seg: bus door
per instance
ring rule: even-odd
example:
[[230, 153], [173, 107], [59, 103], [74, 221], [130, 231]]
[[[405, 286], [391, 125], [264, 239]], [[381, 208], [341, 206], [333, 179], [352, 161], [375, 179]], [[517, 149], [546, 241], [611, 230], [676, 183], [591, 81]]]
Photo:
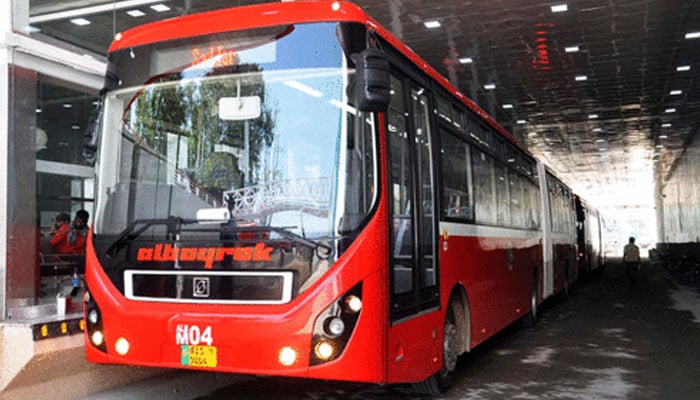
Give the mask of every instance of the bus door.
[[430, 115], [433, 108], [426, 89], [407, 77], [394, 72], [391, 77], [391, 88], [392, 98], [387, 115], [390, 171], [391, 247], [391, 274], [390, 316], [393, 323], [439, 306], [436, 240], [435, 194], [433, 176], [432, 143]]

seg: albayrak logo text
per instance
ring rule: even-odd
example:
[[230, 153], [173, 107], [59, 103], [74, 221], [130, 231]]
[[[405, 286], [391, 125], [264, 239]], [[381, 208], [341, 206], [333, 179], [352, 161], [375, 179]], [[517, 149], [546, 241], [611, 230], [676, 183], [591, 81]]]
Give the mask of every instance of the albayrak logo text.
[[153, 247], [145, 247], [139, 249], [136, 257], [137, 261], [144, 262], [152, 261], [161, 262], [173, 262], [177, 260], [185, 262], [199, 261], [204, 262], [204, 269], [212, 269], [213, 263], [223, 261], [225, 257], [229, 257], [234, 261], [244, 262], [249, 261], [258, 262], [271, 261], [270, 254], [274, 248], [265, 245], [264, 243], [258, 243], [254, 246], [242, 247], [174, 247], [170, 244], [157, 244]]

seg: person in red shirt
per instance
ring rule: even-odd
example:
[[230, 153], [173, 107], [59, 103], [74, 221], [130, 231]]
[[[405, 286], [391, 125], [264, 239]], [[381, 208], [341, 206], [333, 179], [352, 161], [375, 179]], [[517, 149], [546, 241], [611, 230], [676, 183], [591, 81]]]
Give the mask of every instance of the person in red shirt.
[[79, 210], [76, 215], [72, 225], [70, 223], [70, 217], [64, 213], [59, 213], [55, 218], [55, 227], [56, 231], [50, 242], [51, 247], [54, 252], [60, 254], [67, 254], [84, 255], [86, 246], [87, 234], [87, 224], [89, 216], [88, 212], [84, 210]]

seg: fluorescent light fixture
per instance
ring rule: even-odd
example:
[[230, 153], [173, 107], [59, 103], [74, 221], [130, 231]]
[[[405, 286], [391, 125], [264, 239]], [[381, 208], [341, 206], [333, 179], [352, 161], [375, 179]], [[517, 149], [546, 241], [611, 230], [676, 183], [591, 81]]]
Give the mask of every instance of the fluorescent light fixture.
[[676, 71], [681, 72], [689, 71], [691, 69], [690, 65], [684, 65], [676, 67]]
[[37, 113], [41, 113], [43, 110], [40, 108], [36, 108], [35, 111]]
[[62, 103], [62, 107], [68, 109], [72, 108], [73, 106], [72, 104], [68, 103], [64, 103], [63, 105]]
[[502, 105], [503, 109], [512, 109], [514, 105], [510, 104], [507, 103]]
[[599, 118], [598, 114], [589, 114], [588, 117], [588, 119], [597, 119]]
[[603, 132], [603, 129], [601, 128], [595, 128], [594, 127], [593, 132], [598, 133]]
[[581, 49], [578, 48], [580, 47], [576, 45], [577, 46], [571, 46], [565, 47], [565, 52], [570, 53], [577, 52]]
[[151, 5], [150, 8], [157, 12], [163, 12], [170, 11], [171, 9], [171, 8], [164, 4], [160, 3], [160, 4]]
[[665, 110], [665, 113], [675, 113], [677, 111], [676, 108], [669, 108]]
[[515, 122], [518, 124], [526, 124], [527, 122], [527, 121], [523, 119], [520, 119]]
[[556, 5], [552, 5], [551, 7], [551, 11], [555, 13], [568, 11], [568, 7], [567, 4], [560, 4]]
[[607, 141], [604, 139], [598, 139], [594, 142], [599, 143], [603, 143]]
[[70, 127], [74, 130], [79, 130], [81, 129], [79, 125], [73, 125]]
[[575, 80], [578, 81], [586, 81], [588, 79], [586, 75], [579, 75], [575, 77]]
[[671, 123], [664, 123], [660, 126], [664, 128], [668, 128], [672, 127], [672, 124]]
[[682, 94], [682, 90], [672, 90], [668, 93], [671, 95], [680, 95]]
[[463, 57], [458, 59], [461, 64], [468, 64], [473, 63], [473, 59], [470, 57]]
[[126, 12], [128, 15], [135, 18], [145, 16], [146, 14], [142, 11], [138, 9], [133, 9]]
[[489, 90], [494, 90], [496, 87], [496, 85], [491, 83], [492, 84], [488, 84], [484, 85], [484, 89]]
[[116, 10], [129, 9], [155, 3], [163, 3], [163, 0], [123, 0], [92, 6], [77, 8], [65, 11], [44, 14], [30, 17], [29, 20], [30, 24], [34, 24], [39, 23], [59, 20], [63, 20], [78, 17], [84, 17], [89, 15], [107, 12], [112, 12]]
[[695, 31], [697, 32], [689, 32], [685, 34], [685, 39], [693, 39], [700, 38], [700, 31]]
[[659, 139], [668, 139], [668, 135], [662, 134], [663, 135], [659, 135]]
[[70, 20], [70, 22], [76, 25], [81, 26], [85, 26], [91, 24], [91, 21], [81, 17], [82, 18], [75, 18]]
[[656, 148], [660, 149], [665, 147], [663, 146], [665, 145], [660, 144], [655, 146], [657, 147]]
[[440, 21], [436, 20], [430, 20], [424, 22], [424, 25], [426, 28], [433, 29], [441, 27], [441, 25]]

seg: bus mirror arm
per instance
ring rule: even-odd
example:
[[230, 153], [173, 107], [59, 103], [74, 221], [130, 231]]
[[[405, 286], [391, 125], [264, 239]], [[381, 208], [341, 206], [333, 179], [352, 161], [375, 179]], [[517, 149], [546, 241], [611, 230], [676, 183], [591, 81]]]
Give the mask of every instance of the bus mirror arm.
[[356, 65], [355, 87], [356, 105], [360, 111], [381, 112], [385, 112], [388, 108], [390, 100], [389, 62], [384, 52], [377, 49], [366, 49], [360, 53], [352, 54], [352, 58]]
[[95, 162], [97, 149], [99, 140], [100, 118], [102, 110], [102, 104], [104, 96], [108, 90], [104, 87], [100, 92], [99, 98], [96, 105], [90, 113], [88, 123], [83, 138], [83, 155], [89, 165], [94, 165]]

